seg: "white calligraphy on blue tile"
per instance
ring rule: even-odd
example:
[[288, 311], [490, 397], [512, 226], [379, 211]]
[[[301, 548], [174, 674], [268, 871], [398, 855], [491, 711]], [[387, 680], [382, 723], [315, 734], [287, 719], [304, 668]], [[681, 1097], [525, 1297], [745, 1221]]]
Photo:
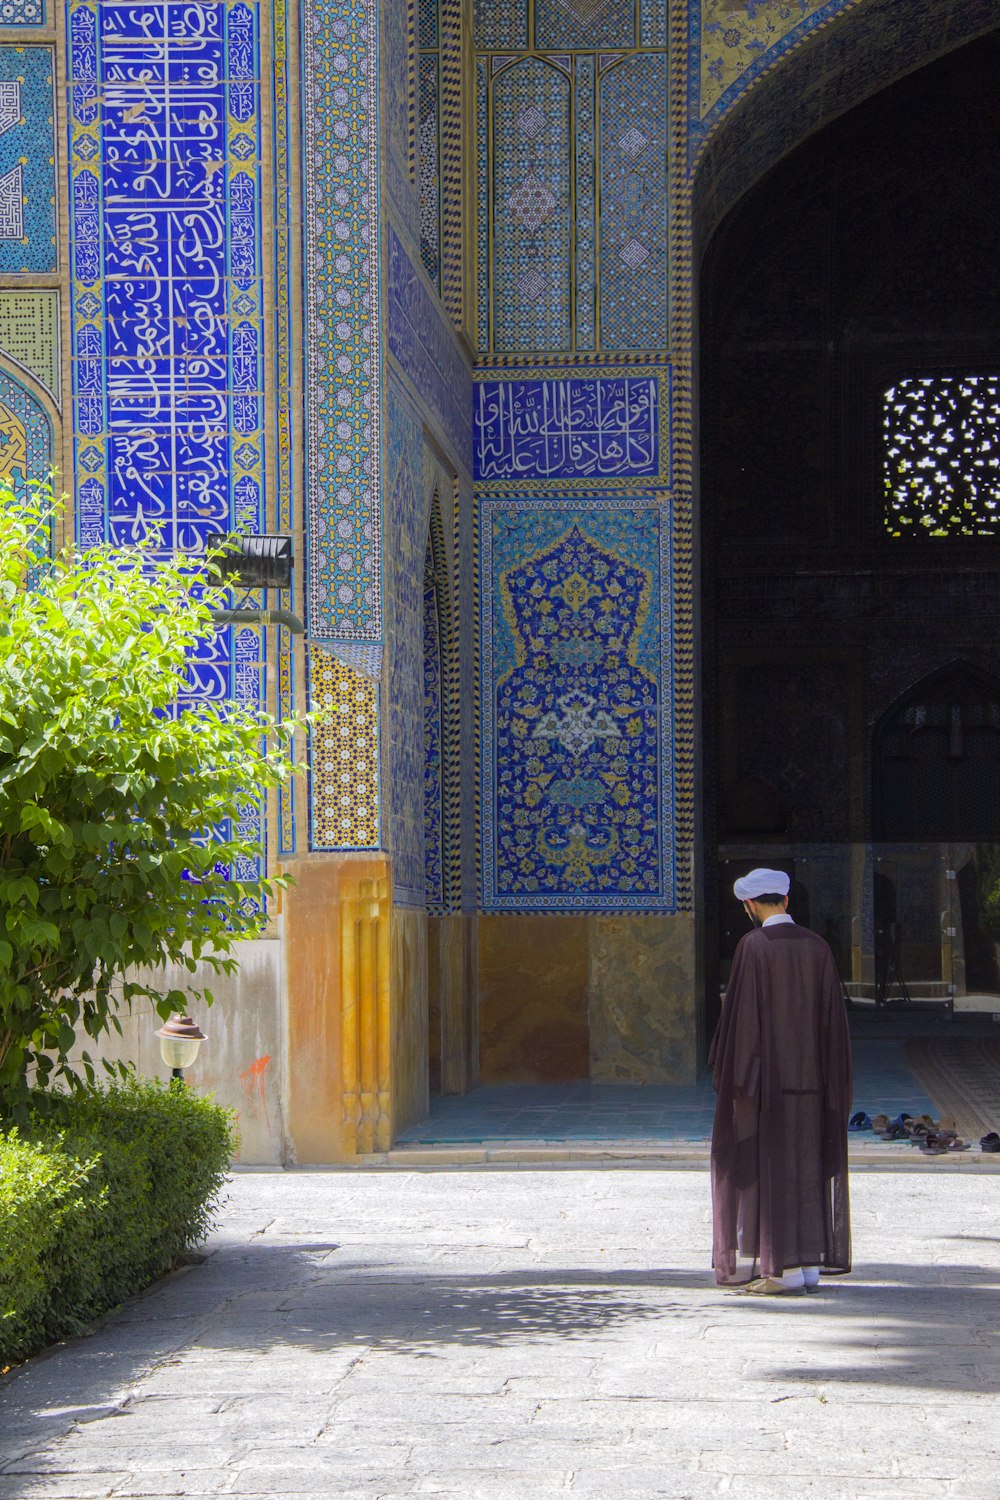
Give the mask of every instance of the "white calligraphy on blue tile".
[[658, 387], [656, 377], [615, 378], [484, 381], [477, 384], [475, 438], [475, 473], [478, 480], [577, 478], [623, 478], [657, 474], [659, 462]]

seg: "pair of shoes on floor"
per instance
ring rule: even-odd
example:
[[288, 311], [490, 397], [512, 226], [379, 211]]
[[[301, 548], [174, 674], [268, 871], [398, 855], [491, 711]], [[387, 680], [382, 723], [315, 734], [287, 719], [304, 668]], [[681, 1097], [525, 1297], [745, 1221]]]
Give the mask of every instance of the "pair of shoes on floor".
[[990, 1153], [1000, 1153], [1000, 1135], [995, 1131], [991, 1131], [982, 1137], [980, 1143], [980, 1148], [983, 1152]]
[[962, 1140], [954, 1129], [943, 1129], [926, 1135], [920, 1143], [921, 1154], [936, 1155], [960, 1152], [970, 1149], [969, 1145]]
[[[871, 1127], [875, 1133], [885, 1140], [908, 1139], [917, 1118], [904, 1111], [891, 1120], [885, 1113], [876, 1114], [871, 1121]], [[934, 1123], [929, 1116], [922, 1116], [918, 1118], [922, 1122], [929, 1122], [930, 1126], [934, 1128]]]
[[943, 1117], [938, 1123], [929, 1114], [923, 1114], [917, 1117], [909, 1118], [905, 1121], [905, 1130], [912, 1143], [917, 1144], [931, 1134], [944, 1130], [950, 1130], [954, 1128], [954, 1121]]
[[814, 1293], [819, 1290], [818, 1284], [814, 1284], [793, 1288], [786, 1286], [781, 1278], [763, 1276], [751, 1281], [743, 1286], [734, 1289], [738, 1295], [761, 1296], [799, 1296], [805, 1293]]

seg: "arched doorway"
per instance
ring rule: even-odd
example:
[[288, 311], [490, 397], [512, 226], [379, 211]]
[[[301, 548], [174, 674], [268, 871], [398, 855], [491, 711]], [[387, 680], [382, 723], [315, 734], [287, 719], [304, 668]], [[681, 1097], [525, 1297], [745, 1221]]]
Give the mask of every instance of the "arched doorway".
[[[993, 268], [1000, 229], [1000, 34], [989, 32], [914, 71], [914, 52], [896, 59], [896, 80], [789, 151], [721, 220], [707, 248], [700, 285], [704, 678], [705, 841], [709, 896], [706, 942], [710, 1026], [717, 979], [742, 928], [731, 924], [731, 867], [767, 862], [794, 874], [801, 915], [831, 940], [844, 973], [852, 974], [874, 923], [873, 841], [908, 838], [901, 819], [917, 794], [917, 782], [877, 780], [872, 748], [875, 727], [909, 691], [959, 659], [986, 676], [1000, 674], [994, 554], [1000, 519], [1000, 429], [994, 432], [994, 387], [1000, 390], [1000, 293]], [[948, 796], [919, 806], [924, 842], [953, 843], [970, 838], [972, 794], [951, 774]], [[968, 755], [980, 756], [992, 731], [979, 725], [971, 676], [953, 686]], [[719, 154], [695, 220], [706, 230], [719, 216], [728, 165]], [[892, 28], [882, 9], [867, 80], [891, 70]], [[936, 914], [927, 948], [941, 952], [939, 876], [934, 875], [925, 910]], [[842, 94], [826, 91], [829, 113], [859, 81], [845, 76]], [[975, 29], [974, 7], [944, 7]], [[850, 32], [845, 29], [840, 62], [848, 68]]]

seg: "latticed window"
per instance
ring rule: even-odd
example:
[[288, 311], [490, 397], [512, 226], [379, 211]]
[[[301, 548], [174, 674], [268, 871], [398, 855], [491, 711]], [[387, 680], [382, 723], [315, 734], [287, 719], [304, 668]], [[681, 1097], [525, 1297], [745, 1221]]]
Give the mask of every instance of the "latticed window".
[[957, 538], [988, 537], [1000, 534], [1000, 374], [936, 374], [901, 378], [885, 391], [882, 402], [884, 527], [894, 538]]

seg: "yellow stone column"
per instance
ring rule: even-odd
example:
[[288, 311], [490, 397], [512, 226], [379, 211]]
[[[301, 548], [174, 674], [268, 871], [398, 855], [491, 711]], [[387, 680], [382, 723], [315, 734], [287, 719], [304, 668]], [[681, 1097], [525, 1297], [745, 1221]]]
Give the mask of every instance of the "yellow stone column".
[[384, 855], [307, 856], [289, 867], [297, 883], [284, 896], [284, 928], [287, 982], [288, 1084], [287, 1124], [292, 1154], [299, 1163], [349, 1162], [362, 1153], [388, 1150], [392, 1140], [393, 1102], [391, 1011], [391, 879], [389, 861]]

